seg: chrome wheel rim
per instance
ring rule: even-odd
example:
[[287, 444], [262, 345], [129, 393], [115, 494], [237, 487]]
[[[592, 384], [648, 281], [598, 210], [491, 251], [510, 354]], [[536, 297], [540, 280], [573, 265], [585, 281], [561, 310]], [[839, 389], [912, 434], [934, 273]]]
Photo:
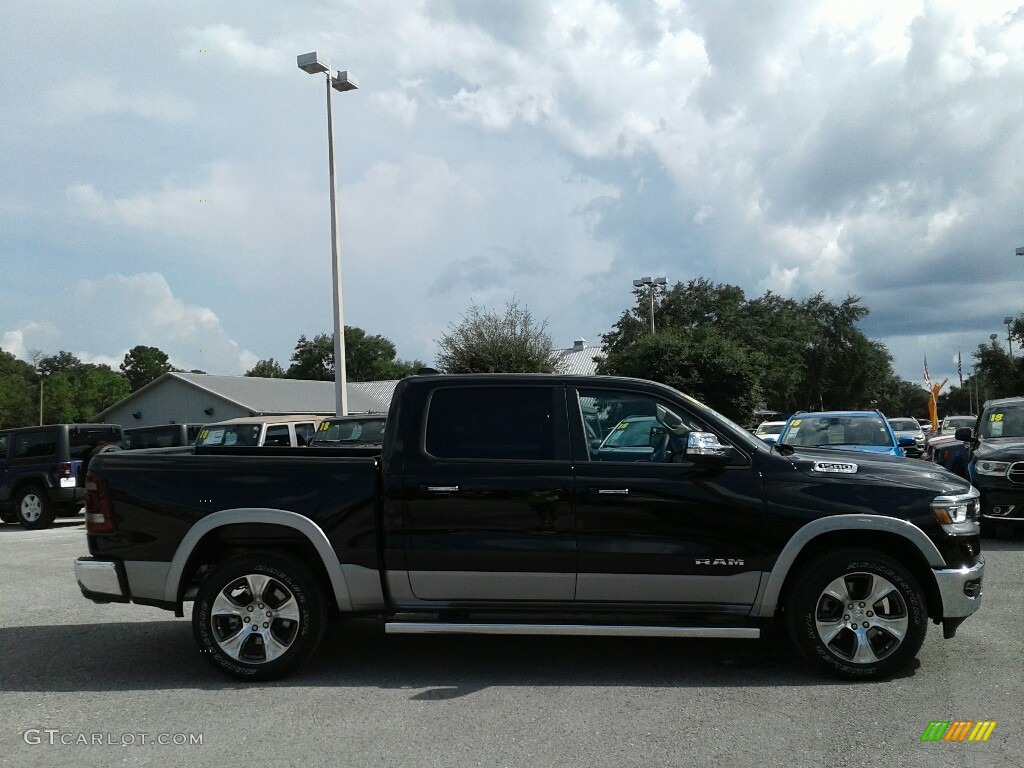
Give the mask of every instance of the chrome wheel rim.
[[298, 636], [300, 614], [295, 596], [281, 581], [261, 574], [247, 574], [231, 581], [221, 589], [213, 603], [211, 622], [212, 634], [217, 645], [229, 656], [237, 661], [249, 664], [263, 664], [279, 658], [291, 648]]
[[858, 664], [873, 664], [889, 656], [899, 648], [906, 636], [909, 626], [909, 613], [903, 596], [892, 582], [877, 575], [865, 572], [856, 572], [839, 577], [825, 587], [818, 599], [815, 610], [815, 625], [818, 635], [833, 654], [847, 661]]
[[35, 522], [42, 516], [42, 500], [37, 494], [29, 494], [23, 497], [20, 506], [20, 512], [22, 519], [28, 522]]

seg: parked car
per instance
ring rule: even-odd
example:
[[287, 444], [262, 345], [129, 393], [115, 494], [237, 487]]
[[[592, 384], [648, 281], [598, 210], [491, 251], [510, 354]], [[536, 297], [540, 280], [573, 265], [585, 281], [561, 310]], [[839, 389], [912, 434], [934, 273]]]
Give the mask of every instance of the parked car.
[[313, 438], [319, 425], [325, 417], [308, 415], [268, 416], [242, 417], [204, 425], [195, 442], [195, 446], [206, 447], [216, 446], [221, 447], [243, 446], [264, 447], [295, 447], [308, 445]]
[[27, 529], [48, 528], [57, 516], [73, 516], [78, 514], [85, 498], [86, 472], [93, 457], [103, 452], [120, 450], [123, 444], [121, 426], [105, 424], [60, 424], [13, 429], [0, 432], [0, 519], [7, 523], [19, 523]]
[[907, 436], [898, 440], [885, 417], [877, 411], [828, 411], [824, 412], [801, 412], [791, 416], [776, 443], [794, 446], [851, 450], [905, 456], [905, 448], [914, 446], [914, 439]]
[[204, 425], [200, 424], [168, 424], [144, 427], [128, 428], [123, 430], [124, 438], [124, 449], [164, 448], [168, 447], [193, 445]]
[[765, 442], [770, 444], [776, 442], [780, 433], [786, 425], [787, 421], [763, 421], [756, 429], [754, 434]]
[[982, 527], [992, 529], [995, 524], [1024, 528], [1024, 396], [986, 401], [974, 430], [964, 427], [956, 430], [955, 437], [966, 442], [969, 453], [968, 468], [971, 482], [981, 493]]
[[917, 420], [909, 417], [888, 418], [889, 424], [898, 441], [903, 437], [910, 436], [913, 441], [913, 445], [905, 445], [904, 449], [908, 457], [918, 458], [924, 454], [926, 440], [925, 433]]
[[968, 468], [969, 450], [968, 444], [959, 439], [954, 435], [935, 435], [928, 440], [925, 451], [922, 458], [941, 466], [966, 479], [970, 479]]
[[977, 420], [977, 416], [967, 415], [945, 416], [940, 424], [939, 434], [946, 435], [954, 435], [957, 429], [966, 428], [973, 428]]
[[386, 419], [385, 415], [351, 415], [351, 416], [328, 418], [320, 423], [309, 445], [315, 447], [345, 445], [380, 445], [383, 440], [383, 436]]
[[[859, 681], [888, 677], [912, 663], [933, 620], [948, 638], [981, 606], [985, 563], [978, 538], [978, 496], [970, 483], [944, 471], [893, 456], [766, 444], [713, 410], [667, 386], [637, 379], [543, 374], [413, 375], [397, 383], [381, 448], [367, 456], [365, 447], [308, 449], [194, 448], [185, 452], [131, 451], [97, 457], [88, 482], [86, 556], [75, 561], [75, 576], [86, 599], [157, 606], [181, 616], [190, 602], [194, 636], [203, 660], [232, 678], [260, 682], [285, 675], [314, 654], [332, 615], [378, 617], [388, 633], [423, 634], [450, 633], [756, 639], [772, 625], [785, 627], [804, 657], [822, 671]], [[628, 449], [656, 441], [649, 455], [591, 452], [583, 416], [589, 407], [598, 413], [597, 434], [611, 421]], [[97, 648], [84, 650], [96, 674], [121, 662]], [[121, 632], [143, 643], [149, 625], [128, 622]], [[951, 663], [972, 664], [969, 652], [943, 656], [938, 675]], [[324, 652], [345, 654], [343, 639]]]

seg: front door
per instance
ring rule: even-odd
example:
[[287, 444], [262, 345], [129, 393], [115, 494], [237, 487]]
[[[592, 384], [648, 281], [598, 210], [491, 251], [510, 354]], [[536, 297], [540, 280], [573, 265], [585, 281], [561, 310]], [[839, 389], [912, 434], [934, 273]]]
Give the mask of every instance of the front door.
[[754, 603], [761, 575], [765, 517], [760, 478], [736, 446], [734, 463], [724, 468], [698, 467], [666, 444], [665, 416], [673, 423], [677, 449], [684, 445], [687, 431], [706, 431], [710, 428], [680, 405], [663, 402], [647, 394], [597, 389], [577, 390], [580, 415], [598, 414], [596, 436], [587, 438], [587, 449], [576, 464], [574, 492], [579, 560], [576, 601], [688, 605], [700, 610], [716, 607], [739, 610]]

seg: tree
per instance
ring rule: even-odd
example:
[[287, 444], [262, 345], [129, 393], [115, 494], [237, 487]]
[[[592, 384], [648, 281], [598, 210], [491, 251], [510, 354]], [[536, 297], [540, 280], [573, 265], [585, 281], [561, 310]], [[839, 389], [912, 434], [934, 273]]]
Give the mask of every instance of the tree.
[[760, 353], [752, 352], [720, 332], [715, 326], [706, 326], [692, 332], [678, 329], [672, 329], [645, 336], [629, 346], [617, 346], [600, 364], [601, 369], [618, 375], [649, 379], [666, 384], [689, 394], [732, 419], [741, 423], [748, 421], [761, 399], [759, 372], [767, 362]]
[[87, 365], [86, 369], [72, 381], [73, 397], [76, 421], [87, 422], [94, 420], [97, 414], [130, 394], [131, 386], [127, 378], [105, 365]]
[[167, 354], [156, 347], [137, 345], [126, 354], [120, 368], [129, 381], [133, 393], [165, 373], [176, 369], [171, 366]]
[[265, 360], [260, 360], [248, 371], [244, 375], [250, 377], [283, 378], [287, 376], [286, 372], [278, 362], [273, 358]]
[[536, 323], [528, 309], [519, 307], [514, 297], [507, 305], [503, 316], [473, 304], [464, 316], [462, 323], [450, 326], [450, 330], [438, 342], [440, 350], [437, 360], [439, 369], [447, 373], [510, 372], [530, 372], [551, 373], [557, 369], [557, 357], [553, 350], [552, 340], [547, 331], [547, 321]]
[[[610, 332], [602, 336], [606, 357], [599, 372], [684, 382], [692, 395], [700, 392], [709, 403], [745, 422], [751, 398], [745, 394], [724, 395], [735, 383], [726, 377], [737, 376], [770, 407], [779, 411], [825, 407], [848, 408], [870, 407], [905, 391], [894, 383], [890, 356], [884, 345], [868, 339], [855, 325], [869, 313], [857, 297], [850, 296], [836, 305], [819, 294], [801, 303], [770, 293], [749, 301], [740, 288], [699, 278], [685, 284], [677, 283], [656, 303], [656, 334], [677, 333], [670, 360], [689, 369], [671, 372], [654, 356], [637, 356], [628, 349], [650, 338], [649, 293], [635, 291], [636, 305], [622, 315]], [[725, 356], [720, 366], [704, 352], [716, 348]], [[636, 366], [644, 361], [648, 369]], [[733, 403], [726, 407], [723, 398]], [[699, 364], [707, 370], [694, 369]]]
[[425, 365], [419, 361], [405, 361], [397, 359], [395, 344], [382, 335], [368, 335], [362, 328], [345, 326], [346, 374], [349, 381], [375, 381], [399, 379], [412, 374]]
[[291, 359], [292, 363], [287, 372], [287, 377], [306, 380], [333, 381], [335, 377], [334, 364], [333, 335], [323, 334], [318, 334], [311, 342], [304, 335], [300, 336]]
[[17, 358], [12, 354], [0, 348], [0, 428], [9, 428], [34, 424], [38, 419], [38, 384], [35, 384], [35, 373], [31, 365]]
[[[419, 360], [405, 361], [396, 358], [396, 349], [394, 343], [382, 335], [368, 335], [362, 328], [345, 326], [345, 341], [346, 375], [347, 381], [370, 381], [399, 379], [412, 374], [424, 366]], [[283, 375], [289, 378], [320, 380], [334, 380], [334, 334], [321, 333], [311, 341], [301, 335], [291, 357], [292, 364]], [[266, 366], [264, 370], [274, 372], [273, 366]], [[251, 372], [246, 375], [258, 375]]]

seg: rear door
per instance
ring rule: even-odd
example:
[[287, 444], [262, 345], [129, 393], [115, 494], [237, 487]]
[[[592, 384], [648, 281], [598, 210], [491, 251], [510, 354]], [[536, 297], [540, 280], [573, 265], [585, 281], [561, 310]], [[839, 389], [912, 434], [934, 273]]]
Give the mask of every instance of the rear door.
[[419, 600], [516, 601], [572, 601], [575, 592], [576, 554], [573, 513], [570, 495], [572, 476], [563, 387], [550, 384], [528, 386], [455, 385], [436, 388], [428, 395], [422, 444], [409, 448], [402, 483], [405, 558], [412, 595]]
[[[647, 426], [649, 448], [634, 447], [632, 453], [607, 450], [607, 437], [601, 444], [587, 438], [582, 426], [573, 426], [577, 460], [574, 491], [579, 559], [576, 601], [692, 605], [697, 611], [715, 608], [742, 610], [754, 603], [762, 569], [765, 514], [760, 476], [751, 467], [749, 457], [734, 444], [734, 461], [724, 468], [701, 467], [684, 459], [685, 435], [690, 431], [715, 431], [682, 402], [669, 402], [646, 393], [597, 388], [577, 389], [569, 407], [579, 413], [570, 423], [581, 425], [586, 414], [600, 414], [598, 430], [601, 434], [632, 430], [637, 423]], [[675, 452], [666, 448], [657, 415], [671, 414], [677, 422]], [[728, 437], [720, 433], [719, 440], [728, 444]]]

